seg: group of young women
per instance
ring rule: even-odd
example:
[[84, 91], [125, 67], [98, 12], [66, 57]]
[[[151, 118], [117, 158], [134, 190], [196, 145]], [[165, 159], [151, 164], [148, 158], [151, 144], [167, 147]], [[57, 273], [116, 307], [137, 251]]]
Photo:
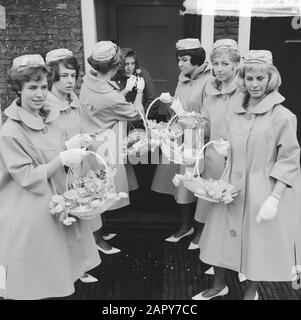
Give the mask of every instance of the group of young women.
[[[142, 76], [134, 75], [136, 59], [135, 55], [127, 56], [131, 49], [123, 50], [123, 61], [119, 47], [109, 41], [101, 41], [94, 46], [88, 61], [92, 68], [84, 77], [79, 98], [72, 92], [79, 73], [79, 66], [72, 52], [66, 48], [53, 50], [46, 54], [46, 61], [39, 55], [26, 55], [15, 58], [8, 74], [9, 83], [18, 96], [4, 112], [7, 118], [0, 133], [0, 212], [0, 297], [11, 299], [38, 299], [67, 296], [74, 292], [74, 282], [80, 279], [85, 282], [98, 281], [86, 273], [100, 264], [98, 250], [108, 254], [120, 252], [104, 241], [115, 235], [101, 233], [102, 223], [100, 216], [90, 221], [80, 220], [67, 227], [48, 212], [50, 196], [65, 192], [67, 167], [74, 168], [83, 174], [87, 168], [98, 166], [85, 149], [99, 151], [103, 142], [92, 137], [101, 136], [108, 128], [118, 137], [126, 137], [128, 124], [139, 119], [154, 92], [148, 72], [142, 70]], [[173, 175], [186, 170], [185, 166], [173, 164], [158, 164], [151, 188], [155, 191], [174, 195], [180, 207], [182, 222], [179, 230], [165, 241], [177, 242], [184, 237], [194, 233], [189, 249], [200, 249], [200, 260], [214, 267], [215, 276], [213, 286], [191, 298], [198, 300], [205, 300], [228, 294], [225, 271], [231, 269], [243, 274], [250, 282], [243, 299], [258, 299], [257, 287], [260, 281], [292, 281], [292, 271], [298, 264], [301, 252], [300, 220], [300, 187], [299, 146], [296, 135], [296, 116], [282, 105], [284, 98], [277, 92], [282, 80], [272, 60], [272, 53], [264, 50], [254, 50], [247, 53], [242, 62], [237, 44], [233, 39], [216, 40], [210, 55], [211, 68], [206, 61], [206, 54], [198, 39], [180, 39], [176, 45], [176, 54], [181, 72], [175, 94], [180, 100], [185, 111], [195, 111], [205, 121], [205, 138], [213, 140], [222, 138], [227, 141], [231, 156], [230, 181], [239, 193], [230, 205], [211, 203], [198, 199], [183, 186], [175, 187], [172, 182]], [[128, 192], [137, 187], [132, 166], [117, 161], [115, 179], [116, 191]], [[205, 155], [203, 177], [219, 179], [224, 169], [225, 157], [209, 147]], [[121, 199], [111, 210], [129, 205], [129, 199]], [[124, 70], [121, 77], [117, 72], [122, 61]], [[193, 219], [200, 223], [195, 233]]]

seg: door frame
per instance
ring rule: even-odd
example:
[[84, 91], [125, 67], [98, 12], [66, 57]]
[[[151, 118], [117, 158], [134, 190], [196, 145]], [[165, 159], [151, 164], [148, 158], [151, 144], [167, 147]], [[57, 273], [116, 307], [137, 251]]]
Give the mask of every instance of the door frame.
[[[90, 56], [93, 46], [97, 41], [97, 34], [96, 11], [95, 0], [81, 0], [82, 27], [83, 37], [84, 60], [85, 62], [85, 73], [91, 68], [86, 59]], [[208, 55], [210, 52], [213, 44], [214, 36], [214, 16], [210, 16], [204, 15], [201, 21], [201, 42], [204, 49], [205, 49]], [[178, 6], [180, 10], [179, 3], [182, 1], [176, 0], [173, 2], [166, 0], [123, 0], [111, 0], [107, 2], [108, 6], [108, 10], [115, 10], [116, 4], [129, 5], [140, 5], [151, 6], [155, 5], [174, 6]], [[111, 18], [108, 22], [108, 30], [112, 30], [108, 37], [112, 40], [117, 33], [116, 26], [116, 15], [115, 20]], [[114, 16], [114, 13], [111, 12], [110, 16]]]

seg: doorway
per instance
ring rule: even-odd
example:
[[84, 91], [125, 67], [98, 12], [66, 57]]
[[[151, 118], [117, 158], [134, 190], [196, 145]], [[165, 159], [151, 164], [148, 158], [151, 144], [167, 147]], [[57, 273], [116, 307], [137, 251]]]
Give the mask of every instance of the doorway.
[[[97, 35], [97, 41], [106, 40], [115, 40], [120, 47], [129, 47], [136, 51], [140, 66], [148, 70], [153, 80], [158, 95], [163, 92], [169, 92], [173, 95], [177, 84], [179, 73], [175, 52], [175, 45], [178, 40], [185, 37], [191, 37], [200, 38], [201, 32], [201, 16], [189, 14], [183, 16], [178, 13], [182, 6], [183, 0], [95, 0]], [[177, 206], [172, 196], [159, 194], [150, 190], [151, 185], [156, 166], [151, 164], [143, 165], [138, 164], [134, 166], [140, 189], [130, 192], [131, 205], [121, 209], [115, 214], [109, 213], [107, 217], [111, 223], [126, 222], [130, 224], [131, 222], [144, 224], [148, 222], [162, 227], [166, 222], [166, 226], [172, 226], [172, 222], [178, 221]], [[159, 111], [164, 121], [165, 108], [162, 104]]]

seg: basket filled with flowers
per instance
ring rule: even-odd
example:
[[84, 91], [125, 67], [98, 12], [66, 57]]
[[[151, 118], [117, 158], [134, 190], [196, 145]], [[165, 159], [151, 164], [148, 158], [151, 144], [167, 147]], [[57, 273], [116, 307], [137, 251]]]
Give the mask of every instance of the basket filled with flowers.
[[178, 127], [182, 130], [183, 139], [178, 139], [170, 134], [162, 134], [161, 139], [160, 145], [162, 152], [169, 161], [176, 163], [190, 166], [195, 164], [198, 156], [198, 149], [203, 145], [204, 135], [204, 124], [202, 119], [195, 111], [189, 112], [184, 111], [181, 103], [178, 98], [174, 100], [172, 107], [175, 112], [175, 114], [170, 120], [167, 125], [166, 132], [170, 132], [169, 128], [171, 127], [176, 123]]
[[175, 124], [173, 125], [168, 125], [168, 123], [163, 121], [157, 122], [156, 120], [148, 119], [149, 114], [151, 109], [155, 104], [159, 100], [164, 103], [171, 103], [173, 98], [167, 93], [163, 93], [151, 102], [145, 114], [141, 110], [137, 109], [138, 113], [139, 113], [143, 123], [145, 129], [139, 129], [133, 128], [129, 133], [127, 137], [123, 143], [123, 153], [124, 157], [129, 156], [135, 155], [140, 156], [146, 153], [150, 150], [154, 151], [155, 148], [160, 145], [161, 138], [169, 135], [171, 139], [177, 138], [183, 134], [181, 127]]
[[116, 193], [113, 178], [116, 171], [114, 166], [108, 166], [104, 160], [96, 153], [89, 151], [89, 153], [95, 156], [103, 165], [105, 169], [89, 170], [84, 177], [78, 177], [71, 168], [67, 171], [66, 190], [62, 195], [53, 195], [49, 203], [49, 209], [51, 214], [55, 215], [58, 219], [66, 225], [70, 225], [78, 219], [92, 219], [111, 208], [114, 204], [122, 198], [127, 197], [127, 194], [123, 192]]
[[[209, 142], [202, 147], [198, 153], [197, 160], [193, 169], [194, 170], [188, 170], [182, 175], [177, 173], [173, 179], [173, 183], [177, 186], [181, 183], [197, 197], [205, 200], [211, 202], [217, 203], [221, 202], [225, 204], [228, 204], [232, 202], [239, 192], [238, 190], [235, 190], [234, 186], [229, 182], [229, 178], [231, 163], [231, 152], [228, 151], [230, 146], [228, 142], [222, 139]], [[213, 145], [217, 152], [225, 156], [226, 158], [226, 162], [223, 173], [220, 179], [217, 180], [213, 179], [205, 179], [201, 177], [199, 169], [199, 160], [205, 158], [203, 154], [206, 147], [210, 146], [208, 145]]]

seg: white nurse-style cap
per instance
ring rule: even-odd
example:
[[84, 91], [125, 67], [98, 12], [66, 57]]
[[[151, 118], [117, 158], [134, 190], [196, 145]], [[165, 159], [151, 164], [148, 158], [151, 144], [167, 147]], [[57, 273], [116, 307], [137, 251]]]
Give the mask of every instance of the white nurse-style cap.
[[92, 51], [92, 56], [93, 60], [100, 62], [108, 61], [114, 57], [116, 55], [117, 51], [117, 45], [110, 41], [101, 41], [97, 43], [96, 43], [93, 48]]
[[235, 51], [239, 52], [239, 50], [238, 45], [236, 41], [232, 39], [220, 39], [214, 42], [212, 50], [213, 51], [220, 49], [224, 49], [226, 48], [231, 49]]
[[184, 38], [186, 39], [181, 39], [177, 41], [176, 46], [177, 51], [183, 50], [187, 50], [201, 48], [201, 44], [198, 38]]
[[69, 50], [64, 48], [60, 48], [62, 49], [57, 49], [50, 51], [46, 54], [46, 64], [50, 64], [49, 63], [64, 59], [69, 57], [73, 57], [73, 55], [72, 51]]
[[243, 63], [260, 63], [273, 64], [273, 59], [272, 54], [270, 51], [266, 50], [249, 50], [245, 55], [243, 59]]
[[28, 67], [37, 66], [45, 66], [45, 62], [42, 56], [38, 54], [27, 54], [29, 55], [24, 55], [17, 57], [13, 60], [13, 63], [12, 68], [16, 69], [18, 71], [22, 71]]

